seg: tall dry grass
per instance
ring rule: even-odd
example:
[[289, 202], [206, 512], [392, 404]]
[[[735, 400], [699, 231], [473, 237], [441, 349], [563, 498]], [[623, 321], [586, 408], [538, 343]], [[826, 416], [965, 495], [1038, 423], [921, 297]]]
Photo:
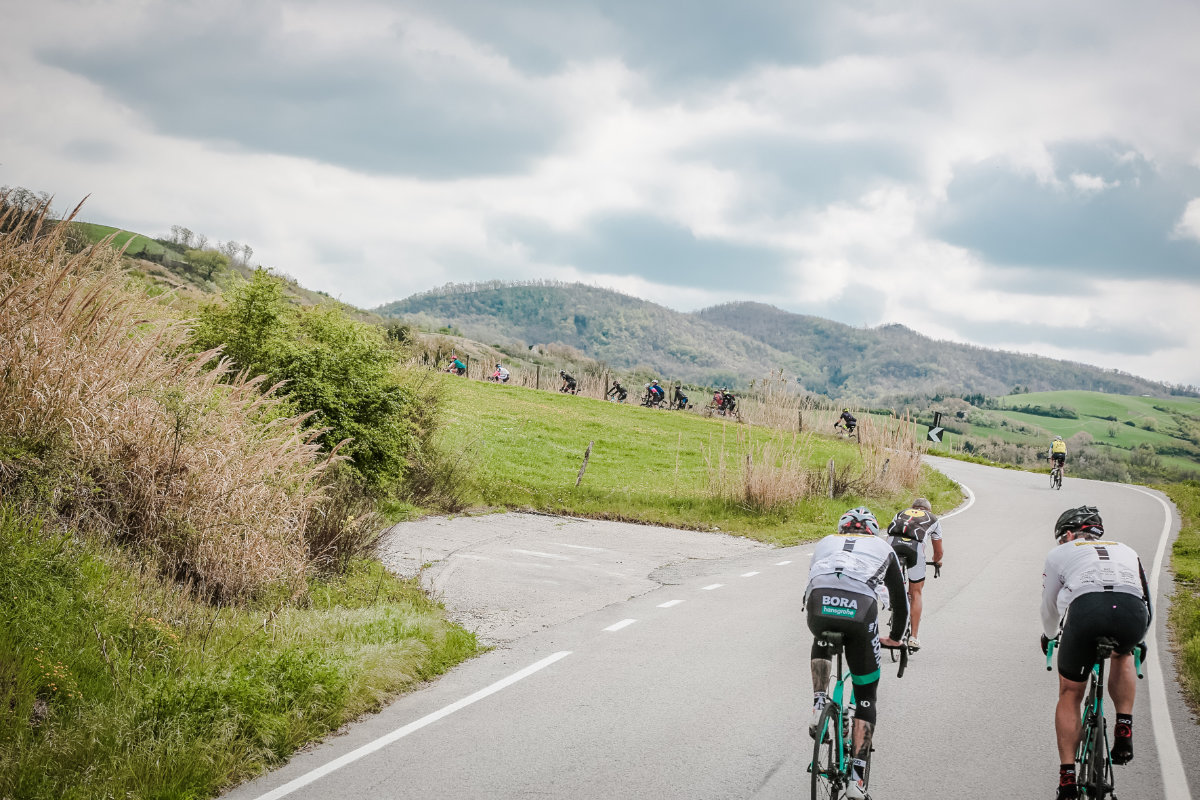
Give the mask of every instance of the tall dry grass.
[[338, 456], [322, 457], [301, 417], [282, 416], [279, 401], [255, 379], [233, 375], [218, 351], [187, 352], [184, 324], [129, 290], [108, 241], [69, 256], [60, 237], [66, 225], [47, 225], [43, 206], [35, 219], [0, 220], [0, 230], [34, 230], [34, 236], [0, 234], [0, 492], [76, 526], [133, 545], [153, 556], [164, 570], [187, 579], [209, 594], [223, 598], [243, 597], [280, 584], [298, 592], [309, 560], [302, 534], [310, 509], [320, 496], [320, 474]]

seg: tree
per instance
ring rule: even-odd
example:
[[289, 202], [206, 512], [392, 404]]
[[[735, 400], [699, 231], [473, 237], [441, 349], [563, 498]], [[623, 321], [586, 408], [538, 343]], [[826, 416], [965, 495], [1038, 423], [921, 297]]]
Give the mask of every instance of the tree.
[[214, 274], [226, 270], [229, 266], [229, 259], [223, 254], [213, 250], [191, 249], [185, 252], [185, 257], [191, 267], [201, 274], [206, 281], [212, 280]]

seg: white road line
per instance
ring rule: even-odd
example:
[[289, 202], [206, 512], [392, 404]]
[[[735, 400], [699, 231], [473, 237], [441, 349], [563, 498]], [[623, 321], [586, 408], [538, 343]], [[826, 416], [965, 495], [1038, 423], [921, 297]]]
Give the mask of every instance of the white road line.
[[703, 591], [710, 591], [722, 587], [724, 584], [719, 583], [715, 583], [701, 588]]
[[562, 543], [555, 543], [565, 547], [575, 549], [592, 551], [605, 552], [605, 548], [596, 547]]
[[740, 577], [746, 578], [761, 574], [757, 571], [751, 571], [741, 575]]
[[603, 629], [605, 631], [617, 631], [630, 625], [636, 622], [636, 619], [624, 619]]
[[511, 552], [545, 558], [560, 560], [572, 560], [571, 557], [565, 555], [520, 549], [512, 549]]
[[793, 563], [791, 560], [783, 560], [785, 561], [778, 562], [774, 565], [777, 566], [784, 566]]
[[489, 557], [472, 553], [463, 552], [459, 553], [452, 553], [451, 556], [455, 558], [463, 558], [471, 560], [481, 560], [485, 561], [490, 560], [494, 560]]
[[945, 514], [940, 515], [939, 519], [945, 519], [956, 515], [966, 511], [975, 503], [975, 496], [971, 489], [964, 484], [960, 483], [958, 485], [967, 493], [968, 499], [966, 503], [951, 511]]
[[674, 599], [676, 600], [671, 600], [658, 605], [657, 608], [669, 608], [680, 604], [684, 602], [683, 600], [679, 599]]
[[[1150, 653], [1144, 666], [1149, 678], [1149, 693], [1152, 726], [1163, 778], [1164, 790], [1164, 800], [1189, 800], [1190, 795], [1186, 776], [1170, 719], [1164, 678], [1161, 667], [1162, 659], [1157, 657], [1156, 625], [1152, 623], [1147, 633], [1146, 640]], [[1127, 486], [1133, 490], [1157, 500], [1163, 508], [1165, 518], [1154, 560], [1149, 585], [1152, 597], [1157, 604], [1159, 580], [1169, 538], [1172, 520], [1171, 509], [1161, 497], [1135, 486]]]
[[277, 800], [345, 766], [389, 745], [397, 740], [509, 686], [570, 655], [572, 651], [559, 651], [472, 694], [387, 734], [297, 778], [261, 796], [256, 800]]

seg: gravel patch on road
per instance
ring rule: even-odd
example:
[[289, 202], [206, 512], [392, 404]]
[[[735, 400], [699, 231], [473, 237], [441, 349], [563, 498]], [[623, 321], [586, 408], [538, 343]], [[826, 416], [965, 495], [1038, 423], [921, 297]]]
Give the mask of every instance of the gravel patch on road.
[[662, 527], [523, 513], [505, 513], [475, 516], [437, 517], [397, 524], [383, 535], [378, 553], [382, 561], [393, 572], [406, 577], [419, 575], [422, 585], [444, 603], [452, 619], [476, 633], [484, 644], [500, 645], [673, 582], [676, 576], [703, 573], [707, 563], [772, 548], [754, 541], [717, 532], [697, 532]]

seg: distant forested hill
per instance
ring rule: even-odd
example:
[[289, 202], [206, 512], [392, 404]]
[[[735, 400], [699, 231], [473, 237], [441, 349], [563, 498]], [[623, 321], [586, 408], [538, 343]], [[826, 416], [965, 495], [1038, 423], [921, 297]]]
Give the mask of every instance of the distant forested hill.
[[452, 285], [375, 308], [381, 316], [405, 318], [427, 327], [453, 326], [471, 339], [512, 348], [555, 343], [569, 345], [618, 369], [648, 368], [664, 378], [702, 384], [744, 384], [775, 369], [797, 377], [806, 389], [838, 396], [871, 399], [890, 395], [940, 392], [1006, 394], [1018, 385], [1033, 390], [1078, 389], [1130, 394], [1168, 395], [1169, 386], [1092, 366], [933, 340], [897, 324], [864, 330], [817, 317], [794, 314], [765, 304], [738, 302], [685, 314], [613, 291], [577, 284], [513, 284], [497, 283]]

